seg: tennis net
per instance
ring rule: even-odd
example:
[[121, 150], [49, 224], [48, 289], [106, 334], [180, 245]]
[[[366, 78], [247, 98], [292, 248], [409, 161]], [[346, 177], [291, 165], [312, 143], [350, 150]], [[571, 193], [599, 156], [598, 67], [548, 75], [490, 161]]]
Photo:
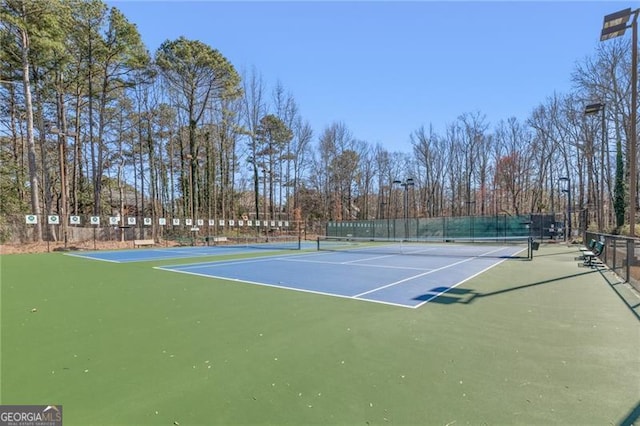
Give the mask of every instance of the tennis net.
[[392, 239], [326, 236], [317, 238], [317, 251], [356, 252], [377, 254], [406, 255], [445, 256], [464, 258], [469, 257], [487, 257], [525, 259], [531, 259], [533, 255], [532, 246], [532, 237], [510, 237], [435, 239], [431, 238], [411, 239]]
[[249, 248], [277, 250], [301, 250], [301, 240], [300, 236], [294, 235], [263, 236], [241, 236], [237, 238], [230, 239], [230, 241], [235, 247], [242, 246]]

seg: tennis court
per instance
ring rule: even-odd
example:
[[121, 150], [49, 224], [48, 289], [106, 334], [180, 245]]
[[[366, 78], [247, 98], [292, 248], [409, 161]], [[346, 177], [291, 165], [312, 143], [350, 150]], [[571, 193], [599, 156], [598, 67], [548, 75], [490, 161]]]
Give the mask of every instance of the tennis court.
[[302, 242], [297, 238], [292, 239], [275, 239], [259, 242], [255, 241], [251, 242], [246, 241], [241, 243], [220, 245], [179, 247], [151, 248], [122, 250], [106, 251], [95, 251], [79, 253], [68, 253], [68, 255], [102, 261], [117, 263], [123, 263], [153, 261], [186, 258], [192, 258], [214, 256], [221, 256], [251, 254], [258, 253], [262, 251], [298, 250], [302, 248], [311, 248], [315, 245], [310, 242]]
[[497, 265], [507, 259], [520, 259], [519, 254], [528, 249], [519, 244], [469, 244], [433, 244], [398, 242], [384, 242], [330, 239], [322, 242], [322, 249], [326, 250], [292, 256], [274, 256], [262, 258], [158, 267], [163, 270], [306, 292], [413, 308], [419, 307], [477, 275]]
[[[428, 256], [411, 252], [410, 244], [400, 245], [405, 254], [391, 254], [393, 247], [357, 245], [357, 251], [345, 251], [336, 243], [333, 251], [285, 251], [243, 261], [180, 258], [174, 261], [111, 263], [52, 253], [31, 255], [2, 255], [2, 404], [63, 404], [66, 425], [109, 424], [223, 424], [395, 424], [399, 425], [522, 424], [634, 425], [640, 415], [640, 364], [636, 347], [640, 330], [640, 300], [635, 292], [608, 270], [577, 267], [575, 259], [577, 246], [546, 244], [527, 262], [519, 252], [481, 250], [477, 256], [444, 248]], [[376, 287], [362, 287], [366, 273], [381, 286], [422, 274], [424, 288], [399, 303], [412, 307], [441, 291], [449, 290], [420, 309], [399, 308], [383, 291], [352, 297]], [[328, 273], [324, 291], [343, 292], [342, 298], [281, 289], [231, 280], [233, 274], [263, 284], [300, 286]], [[436, 268], [468, 278], [477, 262], [500, 263], [461, 284], [445, 283]], [[190, 262], [177, 274], [150, 267]], [[387, 288], [409, 290], [411, 280]], [[384, 303], [358, 303], [377, 295]], [[278, 275], [285, 265], [292, 273]], [[433, 251], [437, 246], [423, 245], [423, 250]]]

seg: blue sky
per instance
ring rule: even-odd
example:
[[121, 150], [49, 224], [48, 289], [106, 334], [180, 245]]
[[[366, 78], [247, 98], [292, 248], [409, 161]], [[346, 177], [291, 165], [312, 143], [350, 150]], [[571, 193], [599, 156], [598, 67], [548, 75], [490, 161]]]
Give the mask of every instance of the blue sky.
[[604, 15], [632, 6], [632, 2], [523, 1], [499, 2], [470, 1], [354, 2], [332, 1], [249, 2], [120, 0], [106, 2], [117, 7], [137, 26], [147, 47], [153, 54], [163, 41], [180, 37], [199, 40], [220, 51], [240, 71], [255, 68], [270, 88], [278, 81], [296, 98], [302, 116], [312, 125], [316, 137], [333, 122], [343, 122], [357, 139], [379, 144], [392, 151], [410, 152], [409, 135], [421, 126], [432, 127], [441, 133], [463, 113], [483, 113], [492, 126], [512, 116], [524, 121], [534, 108], [555, 92], [566, 93], [571, 90], [571, 75], [576, 63], [595, 54]]

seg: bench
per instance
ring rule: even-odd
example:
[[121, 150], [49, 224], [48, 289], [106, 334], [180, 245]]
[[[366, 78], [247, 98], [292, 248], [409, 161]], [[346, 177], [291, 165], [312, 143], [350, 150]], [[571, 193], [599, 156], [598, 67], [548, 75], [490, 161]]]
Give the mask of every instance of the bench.
[[208, 243], [213, 243], [215, 245], [218, 243], [223, 242], [227, 242], [228, 240], [229, 239], [225, 236], [210, 236], [202, 238], [204, 239], [202, 240], [207, 243], [208, 246], [210, 244]]
[[598, 258], [604, 250], [605, 244], [600, 241], [596, 241], [592, 249], [592, 250], [583, 251], [582, 254], [584, 256], [584, 260], [582, 266], [592, 267], [601, 266], [602, 262]]
[[175, 241], [179, 246], [193, 246], [195, 242], [193, 238], [186, 238], [182, 237], [180, 238], [176, 238]]
[[587, 246], [583, 246], [579, 248], [580, 253], [581, 252], [580, 256], [576, 257], [575, 260], [585, 260], [584, 252], [590, 252], [594, 250], [596, 244], [596, 240], [595, 239], [591, 239], [588, 244]]
[[155, 245], [155, 240], [151, 239], [137, 239], [132, 243], [134, 243], [134, 247], [148, 246], [152, 246]]
[[586, 247], [581, 247], [578, 249], [582, 252], [591, 251], [594, 249], [597, 242], [595, 239], [591, 239]]

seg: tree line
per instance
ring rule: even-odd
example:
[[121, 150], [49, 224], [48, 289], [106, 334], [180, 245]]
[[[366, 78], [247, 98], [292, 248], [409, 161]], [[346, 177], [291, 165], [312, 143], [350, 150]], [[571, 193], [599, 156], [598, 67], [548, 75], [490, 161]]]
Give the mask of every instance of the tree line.
[[[553, 93], [540, 102], [525, 119], [509, 117], [492, 124], [481, 111], [463, 112], [446, 125], [442, 134], [420, 123], [407, 135], [412, 145], [411, 153], [390, 151], [380, 144], [359, 139], [344, 122], [335, 122], [322, 129], [313, 129], [282, 81], [269, 85], [256, 68], [240, 73], [220, 51], [200, 41], [181, 38], [166, 41], [153, 53], [147, 50], [136, 27], [117, 9], [97, 0], [0, 0], [0, 215], [34, 214], [87, 215], [135, 215], [155, 217], [287, 219], [317, 221], [409, 217], [571, 212], [581, 227], [613, 232], [623, 227], [628, 200], [627, 183], [638, 176], [629, 176], [630, 104], [630, 41], [622, 38], [598, 45], [593, 55], [578, 62], [571, 76], [574, 84], [571, 93]], [[585, 114], [585, 104], [603, 103], [602, 118]], [[37, 224], [34, 239], [42, 239], [41, 223]]]

